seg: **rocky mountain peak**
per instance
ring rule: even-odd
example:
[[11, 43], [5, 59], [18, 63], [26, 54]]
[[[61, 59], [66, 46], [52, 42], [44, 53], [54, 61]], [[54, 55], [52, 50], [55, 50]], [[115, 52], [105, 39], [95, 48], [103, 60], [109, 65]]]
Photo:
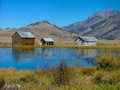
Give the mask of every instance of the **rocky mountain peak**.
[[29, 24], [28, 26], [40, 25], [41, 24], [48, 24], [52, 25], [47, 21], [46, 20], [44, 21], [38, 22]]
[[120, 12], [119, 12], [115, 10], [102, 10], [98, 12], [97, 12], [87, 19], [93, 19], [91, 18], [98, 17], [104, 19], [106, 19], [110, 17], [111, 16], [115, 16], [113, 15], [117, 16], [115, 15], [120, 15]]
[[[61, 28], [70, 32], [77, 33], [80, 35], [94, 36], [98, 36], [96, 37], [103, 39], [101, 38], [110, 39], [118, 39], [120, 36], [119, 37], [120, 29], [120, 12], [115, 10], [102, 10], [98, 12], [97, 12], [91, 16], [87, 19], [81, 22], [79, 22], [66, 26], [65, 26]], [[116, 34], [113, 34], [114, 33]]]

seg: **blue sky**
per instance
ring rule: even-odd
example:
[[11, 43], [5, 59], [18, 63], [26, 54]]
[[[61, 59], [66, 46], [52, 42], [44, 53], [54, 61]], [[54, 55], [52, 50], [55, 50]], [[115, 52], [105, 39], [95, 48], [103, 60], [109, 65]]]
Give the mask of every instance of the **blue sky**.
[[26, 26], [32, 23], [43, 21], [45, 20], [49, 22], [58, 26], [59, 27], [66, 26], [73, 23], [80, 21], [86, 20], [88, 17], [101, 10], [113, 9], [114, 10], [120, 11], [120, 0], [0, 0], [0, 28], [9, 28], [7, 27], [14, 28], [18, 28]]

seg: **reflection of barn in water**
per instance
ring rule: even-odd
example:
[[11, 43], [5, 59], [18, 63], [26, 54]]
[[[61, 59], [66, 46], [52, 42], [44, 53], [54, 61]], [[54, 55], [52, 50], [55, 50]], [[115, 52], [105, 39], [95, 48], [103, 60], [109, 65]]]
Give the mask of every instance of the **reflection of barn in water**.
[[77, 57], [78, 57], [85, 60], [88, 64], [95, 65], [95, 59], [98, 54], [98, 51], [96, 50], [84, 50], [78, 49], [77, 52]]
[[12, 48], [12, 55], [16, 62], [17, 61], [25, 61], [32, 60], [32, 58], [33, 58], [35, 53], [34, 49], [24, 49], [16, 48]]

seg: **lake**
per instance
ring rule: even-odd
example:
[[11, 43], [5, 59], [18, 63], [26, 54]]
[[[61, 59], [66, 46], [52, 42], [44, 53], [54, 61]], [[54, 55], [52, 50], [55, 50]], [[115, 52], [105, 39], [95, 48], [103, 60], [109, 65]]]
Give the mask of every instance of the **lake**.
[[15, 68], [17, 70], [22, 70], [26, 69], [33, 70], [36, 68], [47, 68], [56, 67], [62, 60], [67, 63], [68, 66], [85, 67], [91, 67], [95, 66], [95, 61], [97, 56], [101, 53], [106, 53], [104, 52], [111, 53], [117, 53], [115, 54], [120, 55], [120, 50], [106, 50], [84, 49], [77, 49], [61, 48], [40, 48], [28, 49], [12, 48], [0, 48], [0, 68]]

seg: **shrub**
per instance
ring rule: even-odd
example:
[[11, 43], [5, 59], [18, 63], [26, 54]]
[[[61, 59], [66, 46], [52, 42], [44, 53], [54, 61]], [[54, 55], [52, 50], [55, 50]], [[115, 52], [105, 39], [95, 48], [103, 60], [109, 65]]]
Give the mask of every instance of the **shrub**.
[[72, 75], [73, 71], [70, 67], [68, 68], [66, 63], [63, 61], [61, 61], [58, 66], [54, 69], [53, 70], [53, 75], [55, 83], [59, 85], [60, 87], [61, 83], [63, 85], [69, 85], [71, 79], [73, 74]]
[[35, 72], [36, 74], [43, 75], [51, 75], [51, 69], [49, 69], [41, 68], [43, 69], [37, 68], [36, 67]]
[[3, 88], [5, 84], [5, 78], [2, 76], [0, 76], [0, 88]]
[[112, 84], [118, 84], [116, 83], [120, 82], [120, 71], [116, 71], [118, 72], [115, 72], [110, 75], [109, 82], [107, 83]]
[[115, 54], [108, 54], [104, 53], [106, 54], [102, 54], [98, 56], [97, 60], [96, 64], [97, 62], [97, 69], [101, 69], [110, 71], [115, 69], [118, 65], [118, 62]]
[[98, 72], [98, 74], [97, 72], [93, 78], [93, 83], [98, 84], [100, 84], [102, 81], [102, 77], [104, 76], [103, 72]]
[[90, 75], [95, 73], [96, 69], [94, 68], [86, 67], [88, 68], [81, 68], [80, 71], [81, 74]]
[[31, 82], [36, 82], [37, 81], [34, 75], [32, 74], [28, 74], [30, 75], [25, 75], [21, 77], [20, 78], [20, 82], [26, 83]]
[[98, 84], [108, 84], [115, 85], [120, 84], [120, 70], [115, 70], [117, 71], [108, 72], [100, 71], [98, 72], [94, 75], [92, 81], [93, 79], [93, 83]]

